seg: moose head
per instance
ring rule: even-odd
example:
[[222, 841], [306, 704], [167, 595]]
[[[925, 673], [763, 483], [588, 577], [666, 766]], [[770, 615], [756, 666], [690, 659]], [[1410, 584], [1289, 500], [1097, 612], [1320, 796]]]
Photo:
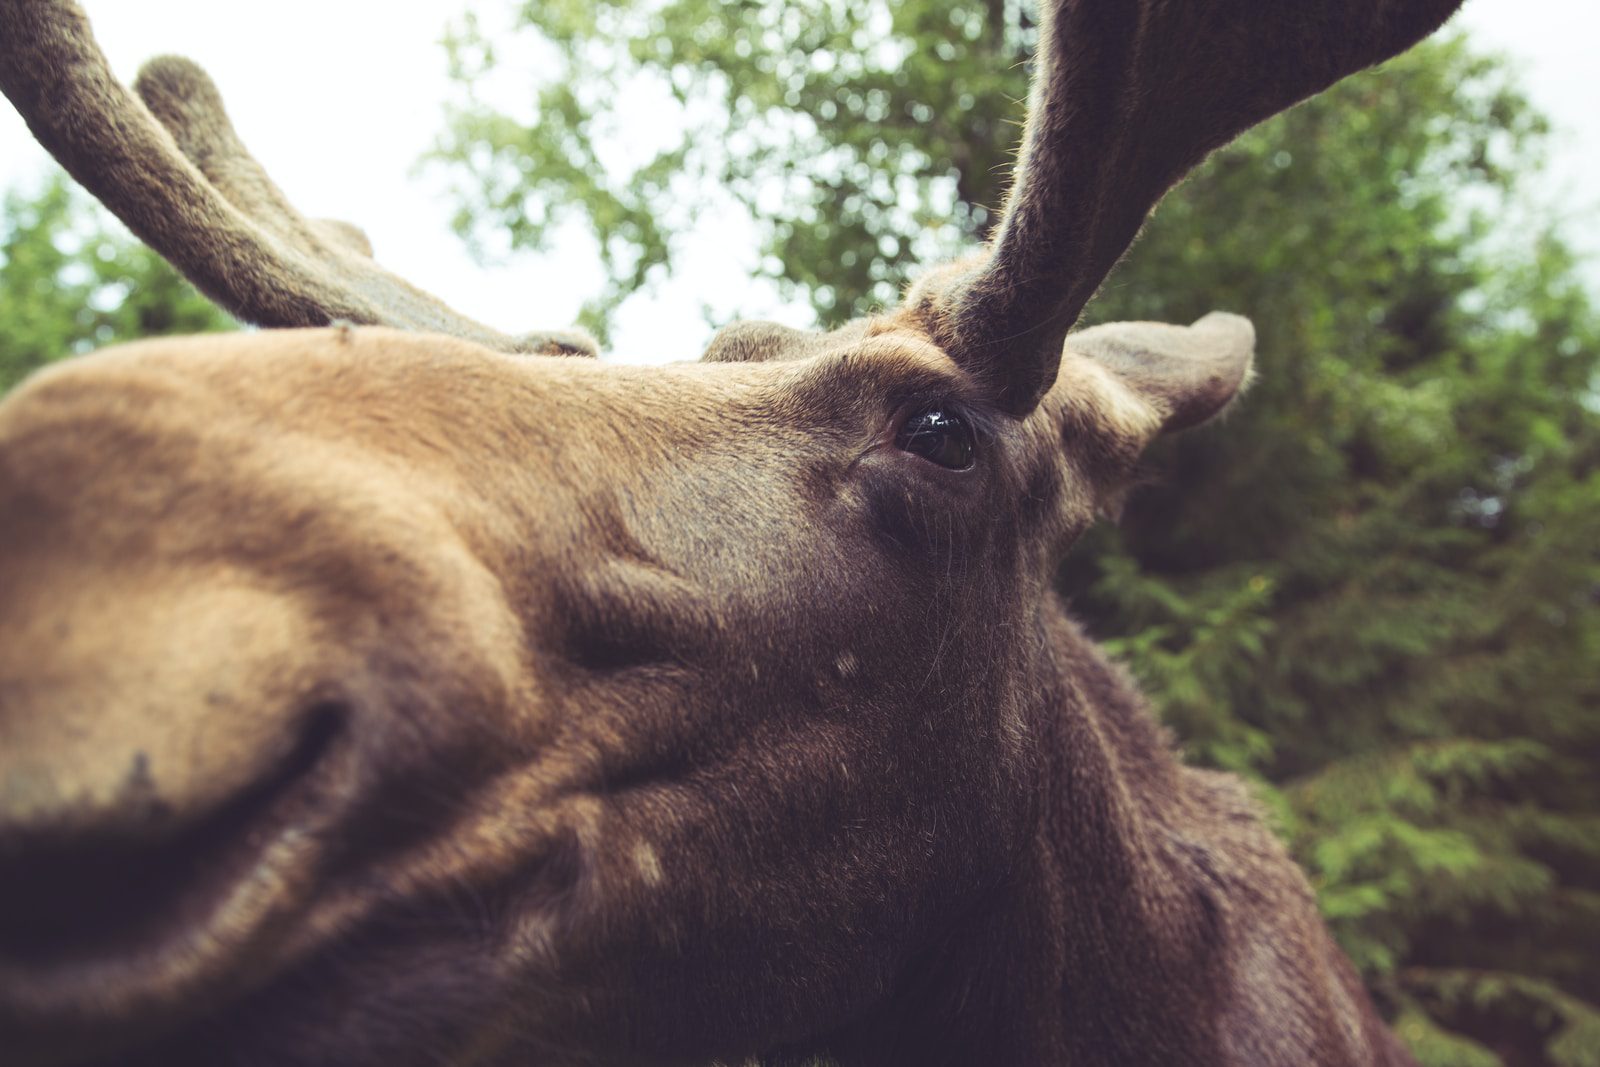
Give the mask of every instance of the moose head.
[[1294, 867], [1233, 778], [1182, 767], [1130, 682], [1072, 624], [1050, 587], [1060, 553], [1122, 494], [1141, 448], [1223, 410], [1249, 377], [1254, 335], [1241, 317], [1068, 330], [1161, 195], [1209, 152], [1252, 124], [1423, 37], [1451, 12], [1454, 0], [1326, 0], [1273, 6], [1234, 0], [1057, 0], [1047, 6], [1015, 186], [987, 250], [924, 276], [897, 309], [821, 334], [745, 322], [719, 332], [700, 361], [650, 369], [600, 364], [579, 333], [501, 334], [466, 319], [375, 265], [358, 231], [301, 217], [239, 143], [206, 76], [185, 60], [155, 60], [130, 92], [115, 82], [72, 0], [0, 0], [0, 87], [68, 170], [221, 305], [271, 332], [133, 344], [42, 372], [0, 405], [0, 1044], [11, 1064], [665, 1064], [832, 1059], [848, 1064], [1401, 1063]]

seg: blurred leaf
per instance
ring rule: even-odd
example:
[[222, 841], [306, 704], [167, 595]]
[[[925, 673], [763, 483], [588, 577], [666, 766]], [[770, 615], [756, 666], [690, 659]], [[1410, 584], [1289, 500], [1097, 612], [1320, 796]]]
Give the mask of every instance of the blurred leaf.
[[60, 175], [54, 175], [35, 196], [12, 191], [0, 206], [0, 393], [45, 363], [116, 342], [150, 336], [236, 328], [233, 320], [192, 289], [161, 258], [136, 241]]

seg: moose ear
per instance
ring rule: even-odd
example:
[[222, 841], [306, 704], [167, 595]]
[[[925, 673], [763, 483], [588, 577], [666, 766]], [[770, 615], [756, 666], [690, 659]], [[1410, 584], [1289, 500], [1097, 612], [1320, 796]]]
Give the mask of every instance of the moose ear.
[[1253, 324], [1242, 316], [1214, 311], [1187, 327], [1151, 322], [1127, 322], [1103, 324], [1069, 335], [1065, 344], [1067, 352], [1091, 359], [1112, 373], [1162, 414], [1161, 432], [1174, 432], [1200, 425], [1221, 412], [1250, 380], [1255, 338]]

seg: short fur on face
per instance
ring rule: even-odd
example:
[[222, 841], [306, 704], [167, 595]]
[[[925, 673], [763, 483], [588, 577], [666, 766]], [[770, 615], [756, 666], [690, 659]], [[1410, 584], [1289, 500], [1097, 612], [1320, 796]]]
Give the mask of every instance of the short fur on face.
[[[1211, 881], [1287, 885], [1303, 956], [1328, 950], [1300, 881], [1235, 789], [1178, 767], [1125, 682], [1068, 624], [1047, 585], [1057, 556], [1110, 498], [1171, 401], [1070, 349], [1056, 388], [1027, 420], [991, 413], [981, 388], [926, 339], [890, 317], [785, 358], [640, 369], [497, 353], [445, 338], [362, 329], [142, 343], [46, 372], [0, 407], [0, 500], [5, 508], [0, 664], [8, 733], [7, 780], [86, 842], [143, 776], [157, 801], [127, 834], [198, 849], [213, 878], [144, 871], [145, 845], [102, 860], [108, 874], [158, 883], [112, 906], [121, 957], [61, 913], [48, 957], [0, 963], [0, 992], [25, 1063], [69, 1062], [105, 1050], [167, 1063], [407, 1061], [473, 1049], [476, 1062], [669, 1062], [820, 1050], [854, 1062], [971, 1062], [981, 1048], [1052, 1058], [1083, 1042], [1064, 1009], [1085, 1004], [1075, 968], [1102, 967], [1088, 915], [1148, 911], [1139, 937], [1176, 981], [1212, 973], [1235, 948], [1216, 910], [1246, 908]], [[951, 472], [895, 446], [898, 425], [932, 406], [964, 413], [979, 438], [973, 468]], [[234, 825], [249, 843], [210, 844], [193, 819], [281, 768], [311, 733], [316, 748]], [[1158, 1022], [1178, 1039], [1220, 1042], [1216, 996], [1188, 990]], [[1248, 332], [1203, 329], [1231, 365], [1248, 365]], [[82, 859], [65, 850], [35, 869], [48, 885], [73, 877]], [[1162, 867], [1175, 861], [1205, 874], [1187, 889]], [[937, 1020], [955, 998], [968, 1005], [955, 1030]], [[1190, 916], [1187, 893], [1226, 901]], [[72, 895], [36, 902], [48, 923]], [[989, 958], [994, 937], [1020, 955]], [[1230, 847], [1241, 833], [1260, 861]]]

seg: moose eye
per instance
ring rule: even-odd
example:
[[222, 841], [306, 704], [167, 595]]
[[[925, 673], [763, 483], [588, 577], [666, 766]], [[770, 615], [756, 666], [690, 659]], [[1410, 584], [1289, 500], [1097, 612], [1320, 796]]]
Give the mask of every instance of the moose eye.
[[976, 450], [972, 430], [961, 416], [940, 408], [933, 408], [915, 414], [906, 420], [896, 438], [896, 447], [951, 470], [965, 470], [973, 465]]

